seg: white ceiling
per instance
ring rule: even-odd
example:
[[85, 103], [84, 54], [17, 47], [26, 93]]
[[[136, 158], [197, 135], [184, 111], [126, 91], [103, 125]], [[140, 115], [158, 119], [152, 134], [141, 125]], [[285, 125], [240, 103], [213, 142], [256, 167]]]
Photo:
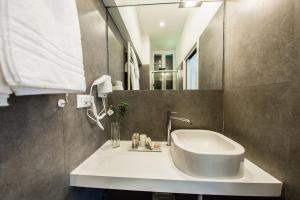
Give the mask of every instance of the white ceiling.
[[[151, 50], [171, 50], [175, 48], [180, 38], [186, 19], [190, 12], [190, 9], [180, 9], [178, 4], [168, 4], [164, 5], [139, 6], [136, 7], [136, 8], [139, 21], [140, 27], [145, 35], [149, 35], [151, 43]], [[164, 28], [159, 26], [159, 25], [162, 20], [165, 24]]]
[[[176, 50], [178, 46], [181, 41], [182, 34], [185, 27], [192, 19], [194, 15], [198, 15], [202, 13], [199, 23], [206, 20], [201, 18], [207, 18], [206, 14], [211, 10], [205, 10], [212, 6], [205, 7], [204, 4], [210, 4], [208, 3], [203, 3], [201, 7], [191, 8], [179, 8], [179, 4], [180, 0], [103, 0], [106, 6], [122, 6], [117, 8], [110, 8], [109, 11], [115, 10], [124, 11], [124, 13], [130, 13], [131, 17], [130, 19], [128, 18], [121, 17], [124, 23], [131, 26], [126, 28], [128, 29], [132, 28], [132, 25], [135, 24], [134, 26], [138, 28], [142, 37], [150, 39], [151, 50]], [[160, 22], [164, 22], [166, 26], [160, 27]], [[148, 5], [153, 3], [164, 3], [159, 5]], [[192, 27], [189, 34], [195, 32]], [[137, 6], [128, 6], [122, 7], [125, 5], [139, 5]], [[223, 1], [221, 0], [205, 0], [208, 1]], [[133, 10], [129, 8], [133, 8], [135, 14], [133, 14]], [[136, 36], [136, 31], [132, 34]], [[118, 21], [118, 18], [114, 19], [116, 21]], [[140, 5], [142, 4], [149, 4], [147, 5]], [[197, 27], [194, 28], [197, 30]], [[132, 16], [135, 15], [136, 17]]]
[[103, 1], [106, 7], [107, 6], [118, 6], [131, 5], [146, 4], [150, 4], [167, 3], [180, 2], [180, 0], [103, 0]]

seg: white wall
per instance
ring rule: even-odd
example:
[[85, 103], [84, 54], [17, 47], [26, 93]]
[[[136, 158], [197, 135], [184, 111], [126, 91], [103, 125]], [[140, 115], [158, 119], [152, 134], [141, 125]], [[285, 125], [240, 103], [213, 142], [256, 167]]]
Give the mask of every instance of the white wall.
[[134, 46], [140, 60], [143, 65], [149, 64], [150, 60], [150, 41], [149, 36], [143, 35], [139, 24], [136, 8], [134, 7], [119, 7], [119, 12], [124, 24], [126, 28], [133, 45]]
[[186, 20], [180, 40], [176, 48], [176, 65], [178, 66], [185, 58], [189, 52], [198, 41], [198, 40], [212, 19], [220, 8], [223, 2], [206, 2], [208, 3], [203, 3], [201, 7], [197, 8], [192, 8], [191, 11], [192, 12]]
[[[186, 20], [180, 40], [176, 47], [176, 59], [175, 63], [177, 67], [184, 59], [192, 48], [197, 42], [199, 38], [221, 6], [223, 2], [204, 2], [201, 7], [197, 8], [190, 8], [191, 13]], [[151, 53], [150, 44], [150, 40], [149, 36], [143, 34], [139, 22], [136, 7], [132, 6], [133, 7], [120, 7], [110, 11], [110, 12], [121, 32], [126, 36], [128, 41], [131, 41], [137, 52], [137, 55], [143, 65], [150, 64], [150, 57]], [[115, 4], [119, 4], [121, 0], [108, 0], [111, 1], [115, 1]], [[115, 20], [120, 20], [121, 16], [121, 22]], [[120, 17], [113, 17], [117, 15]]]
[[142, 63], [146, 65], [150, 64], [151, 47], [150, 41], [150, 37], [147, 35], [143, 35], [142, 40], [142, 48], [143, 48], [141, 52], [142, 52], [142, 56], [141, 54], [142, 59], [141, 60], [145, 61]]

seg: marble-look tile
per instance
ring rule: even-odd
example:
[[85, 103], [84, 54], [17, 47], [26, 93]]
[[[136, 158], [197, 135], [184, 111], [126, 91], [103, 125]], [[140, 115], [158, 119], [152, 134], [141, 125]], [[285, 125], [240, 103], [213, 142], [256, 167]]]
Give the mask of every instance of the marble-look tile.
[[[81, 31], [86, 80], [87, 86], [87, 91], [89, 92], [92, 82], [104, 74], [108, 74], [107, 49], [107, 38], [106, 15], [106, 9], [101, 1], [93, 0], [76, 0], [77, 4], [79, 16]], [[103, 123], [105, 130], [103, 131], [93, 122], [86, 116], [86, 109], [76, 109], [76, 95], [69, 95], [69, 102], [63, 111], [64, 136], [65, 166], [65, 177], [66, 181], [65, 183], [68, 188], [69, 184], [69, 173], [89, 156], [107, 140], [107, 124], [104, 119]], [[68, 199], [86, 199], [87, 197], [92, 198], [96, 198], [98, 192], [90, 192], [93, 194], [87, 195], [88, 192], [84, 192], [84, 196], [79, 188], [69, 188], [68, 193]], [[102, 104], [100, 99], [96, 98], [96, 103]], [[96, 89], [94, 88], [93, 94], [96, 95]]]
[[[107, 136], [105, 131], [100, 130], [100, 128], [86, 116], [86, 109], [76, 109], [76, 99], [72, 94], [70, 99], [69, 97], [69, 104], [65, 107], [63, 112], [64, 132], [65, 161], [66, 165], [66, 173], [68, 177], [70, 172], [97, 149], [106, 141], [106, 136]], [[107, 126], [104, 127], [107, 129]], [[106, 125], [106, 123], [103, 124]]]
[[164, 93], [164, 97], [165, 107], [169, 110], [174, 110], [178, 112], [177, 116], [189, 118], [193, 124], [191, 125], [186, 124], [179, 121], [174, 121], [173, 126], [175, 129], [182, 128], [197, 128], [211, 130], [219, 132], [222, 132], [223, 128], [222, 122], [223, 122], [223, 90], [214, 90], [210, 91], [179, 91]]
[[300, 73], [300, 44], [299, 46], [300, 38], [300, 21], [299, 23], [300, 17], [300, 2], [296, 0], [295, 31], [295, 41], [297, 53], [297, 61], [295, 66], [295, 70], [293, 74], [293, 82], [291, 88], [291, 96], [293, 96], [292, 102], [292, 111], [293, 121], [294, 125], [292, 126], [291, 141], [290, 146], [289, 161], [287, 170], [287, 174], [286, 191], [288, 200], [294, 200], [300, 198], [300, 79], [299, 81]]
[[143, 90], [150, 90], [150, 81], [149, 83], [150, 78], [149, 74], [150, 66], [148, 65], [143, 65], [141, 66], [140, 67], [140, 89]]
[[296, 0], [295, 1], [295, 20], [294, 18], [295, 26], [295, 30], [294, 28], [295, 34], [294, 33], [295, 41], [295, 47], [296, 59], [295, 68], [294, 72], [293, 81], [295, 81], [299, 82], [300, 70], [300, 1]]
[[295, 200], [299, 199], [300, 195], [300, 141], [300, 128], [298, 124], [297, 132], [294, 132], [291, 136], [290, 153], [289, 157], [289, 161], [287, 171], [286, 191], [288, 200]]
[[289, 155], [290, 139], [290, 134], [292, 125], [291, 98], [289, 95], [289, 84], [278, 84], [280, 85], [262, 86], [226, 90], [224, 96], [224, 114], [225, 134], [245, 146], [247, 157], [268, 172], [279, 179], [285, 182], [287, 163], [287, 159]]
[[219, 89], [219, 90], [223, 89], [223, 26], [224, 10], [223, 5], [214, 17], [209, 24], [201, 36], [199, 40], [199, 46], [198, 51], [199, 59], [199, 90], [208, 90]]
[[226, 1], [225, 34], [225, 80], [224, 103], [224, 115], [225, 133], [239, 142], [246, 147], [246, 155], [265, 170], [286, 183], [286, 187], [283, 197], [289, 200], [299, 199], [299, 171], [300, 165], [298, 157], [299, 146], [300, 102], [300, 83], [299, 79], [300, 73], [300, 47], [299, 43], [300, 39], [300, 3], [296, 0], [258, 0], [244, 1]]
[[0, 146], [0, 199], [11, 200], [27, 199], [34, 200], [49, 200], [47, 199], [59, 200], [63, 199], [66, 194], [64, 163], [63, 135], [62, 110], [57, 109], [57, 102], [59, 95], [45, 95], [41, 96], [21, 97], [11, 97], [11, 106], [6, 108], [0, 108], [0, 135], [1, 139]]
[[[109, 69], [109, 73], [112, 78], [112, 81], [122, 81], [123, 85], [125, 82], [125, 62], [127, 62], [127, 60], [125, 60], [125, 48], [126, 44], [119, 31], [113, 20], [109, 14], [108, 15], [107, 21], [108, 27], [108, 49]], [[113, 8], [111, 9], [115, 9], [117, 8]]]
[[108, 74], [107, 49], [107, 37], [106, 14], [106, 9], [103, 4], [97, 0], [76, 0], [78, 10], [81, 33], [82, 46], [85, 70], [85, 75], [88, 89], [95, 79], [99, 78], [102, 74]]
[[291, 69], [294, 65], [294, 60], [293, 56], [294, 50], [294, 37], [293, 33], [294, 29], [294, 0], [254, 0], [248, 1], [239, 0], [235, 1], [226, 1], [225, 32], [225, 88], [232, 88], [262, 85], [276, 83], [283, 83], [291, 81]]
[[222, 132], [222, 123], [223, 119], [222, 110], [222, 91], [129, 91], [116, 91], [110, 96], [109, 103], [113, 105], [119, 104], [121, 101], [125, 101], [129, 103], [129, 109], [126, 117], [123, 122], [121, 137], [123, 139], [130, 139], [133, 132], [137, 132], [147, 134], [154, 140], [166, 140], [166, 135], [167, 111], [176, 111], [178, 116], [192, 119], [193, 125], [188, 125], [184, 123], [174, 121], [174, 129], [183, 128], [196, 128], [207, 129]]
[[[64, 109], [57, 109], [57, 100], [64, 95], [42, 95], [40, 96], [16, 97], [10, 98], [11, 102], [11, 106], [6, 108], [0, 108], [0, 199], [11, 200], [42, 200], [85, 199], [92, 196], [96, 199], [98, 192], [93, 193], [90, 195], [83, 195], [75, 189], [71, 190], [69, 187], [69, 173], [73, 169], [103, 144], [106, 140], [107, 136], [105, 131], [101, 131], [92, 123], [87, 118], [85, 109], [76, 110], [76, 99], [75, 95], [69, 95], [69, 102]], [[107, 53], [106, 10], [104, 6], [100, 1], [94, 0], [77, 0], [82, 37], [82, 41], [85, 69], [85, 73], [88, 87], [96, 78], [108, 73], [107, 62]]]

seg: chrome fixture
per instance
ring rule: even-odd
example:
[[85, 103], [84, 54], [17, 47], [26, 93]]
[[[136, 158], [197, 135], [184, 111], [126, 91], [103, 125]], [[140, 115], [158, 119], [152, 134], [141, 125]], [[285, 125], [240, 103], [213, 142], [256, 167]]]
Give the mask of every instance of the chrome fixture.
[[167, 145], [170, 146], [171, 146], [171, 136], [172, 124], [172, 120], [176, 120], [184, 122], [189, 124], [192, 125], [192, 122], [188, 119], [180, 117], [176, 117], [172, 115], [177, 113], [178, 112], [174, 112], [168, 111], [167, 114]]

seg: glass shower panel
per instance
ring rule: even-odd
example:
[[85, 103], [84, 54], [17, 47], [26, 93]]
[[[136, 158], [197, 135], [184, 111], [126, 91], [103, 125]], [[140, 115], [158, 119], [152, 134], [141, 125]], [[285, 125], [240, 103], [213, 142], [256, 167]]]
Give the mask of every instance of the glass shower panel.
[[162, 69], [163, 65], [162, 64], [162, 55], [160, 54], [155, 54], [154, 57], [154, 70], [158, 70]]
[[171, 70], [173, 70], [173, 54], [168, 54], [166, 55], [165, 56], [165, 61], [166, 69]]

